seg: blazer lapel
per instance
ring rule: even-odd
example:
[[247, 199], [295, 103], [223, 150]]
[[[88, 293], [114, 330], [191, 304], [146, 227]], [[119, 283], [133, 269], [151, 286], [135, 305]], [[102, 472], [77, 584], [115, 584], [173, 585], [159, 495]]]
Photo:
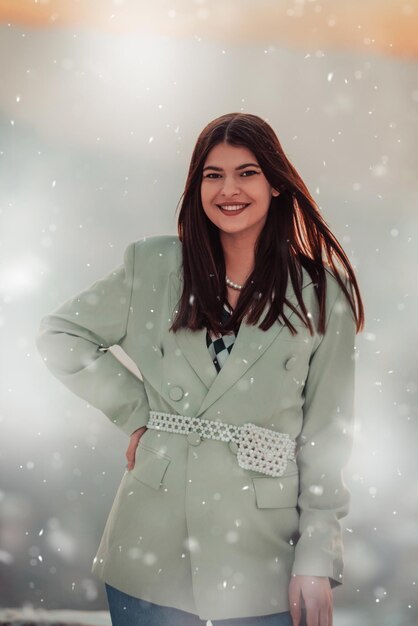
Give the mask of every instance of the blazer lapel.
[[[177, 331], [174, 335], [177, 344], [190, 364], [202, 381], [208, 390], [212, 385], [217, 377], [217, 371], [213, 362], [206, 344], [206, 328], [194, 331], [183, 328]], [[170, 275], [170, 312], [173, 312], [174, 319], [174, 310], [180, 299], [183, 286], [183, 281], [177, 273], [173, 272]]]
[[[195, 331], [182, 329], [174, 333], [175, 340], [188, 362], [208, 389], [207, 393], [195, 416], [200, 415], [242, 377], [245, 373], [262, 355], [283, 329], [285, 325], [276, 320], [267, 331], [260, 330], [257, 325], [247, 325], [243, 319], [241, 324], [232, 349], [232, 350], [218, 374], [206, 345], [206, 328]], [[182, 290], [182, 281], [179, 275], [173, 272], [170, 276], [170, 310], [174, 312], [174, 308], [180, 299]], [[286, 297], [294, 306], [299, 307], [290, 279], [287, 286]], [[303, 269], [303, 281], [302, 289], [312, 282], [308, 273]], [[284, 312], [289, 319], [294, 313], [290, 307], [284, 304]], [[260, 318], [259, 324], [267, 312], [268, 306], [267, 304]]]

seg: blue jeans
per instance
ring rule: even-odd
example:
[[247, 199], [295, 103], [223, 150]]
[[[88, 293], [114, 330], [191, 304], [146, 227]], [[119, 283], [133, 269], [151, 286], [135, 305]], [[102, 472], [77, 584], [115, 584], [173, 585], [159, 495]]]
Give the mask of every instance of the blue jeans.
[[[105, 583], [105, 587], [113, 626], [206, 626], [206, 621], [200, 619], [197, 615], [171, 607], [162, 606], [128, 595]], [[212, 620], [213, 626], [292, 626], [292, 620], [289, 612], [282, 612], [270, 615], [220, 620]]]

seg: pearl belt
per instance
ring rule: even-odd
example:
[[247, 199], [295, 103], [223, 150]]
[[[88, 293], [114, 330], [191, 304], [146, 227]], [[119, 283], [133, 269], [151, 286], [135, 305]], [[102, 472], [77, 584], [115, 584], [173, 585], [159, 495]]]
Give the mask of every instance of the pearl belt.
[[295, 461], [295, 452], [296, 442], [286, 434], [258, 426], [252, 423], [247, 423], [241, 426], [218, 421], [197, 418], [151, 410], [147, 428], [182, 434], [197, 433], [204, 438], [236, 443], [238, 447], [237, 457], [238, 465], [244, 469], [256, 471], [275, 477], [283, 475], [286, 469], [288, 460]]

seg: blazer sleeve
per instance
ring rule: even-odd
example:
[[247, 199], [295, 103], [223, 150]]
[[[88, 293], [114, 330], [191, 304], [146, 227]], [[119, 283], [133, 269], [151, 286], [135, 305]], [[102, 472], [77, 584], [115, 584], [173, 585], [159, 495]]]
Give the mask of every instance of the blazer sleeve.
[[124, 262], [113, 271], [62, 304], [50, 313], [42, 318], [35, 339], [36, 346], [50, 372], [70, 390], [100, 410], [117, 426], [129, 436], [138, 428], [147, 424], [148, 419], [149, 405], [143, 382], [122, 364], [108, 348], [118, 343], [126, 336], [134, 279], [135, 253], [141, 242], [134, 242], [128, 245], [124, 253]]
[[[297, 461], [299, 469], [299, 537], [296, 545], [292, 575], [329, 576], [331, 588], [343, 583], [343, 544], [339, 519], [348, 514], [350, 499], [350, 493], [342, 478], [342, 470], [350, 458], [353, 441], [355, 362], [354, 356], [356, 328], [355, 318], [343, 291], [334, 278], [338, 291], [329, 312], [325, 331], [311, 357], [309, 370], [304, 389], [303, 426], [298, 439]], [[348, 279], [344, 279], [348, 289]]]

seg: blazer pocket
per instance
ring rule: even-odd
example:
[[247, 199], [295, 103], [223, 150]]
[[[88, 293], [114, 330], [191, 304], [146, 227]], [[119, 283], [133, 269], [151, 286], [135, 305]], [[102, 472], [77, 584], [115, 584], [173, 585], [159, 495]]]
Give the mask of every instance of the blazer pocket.
[[252, 477], [255, 492], [257, 508], [279, 508], [296, 507], [299, 493], [299, 473], [294, 473], [289, 475], [285, 475], [280, 477]]
[[134, 468], [129, 473], [137, 480], [156, 490], [160, 488], [164, 476], [171, 459], [167, 456], [157, 451], [147, 447], [139, 442], [136, 453], [135, 464]]

